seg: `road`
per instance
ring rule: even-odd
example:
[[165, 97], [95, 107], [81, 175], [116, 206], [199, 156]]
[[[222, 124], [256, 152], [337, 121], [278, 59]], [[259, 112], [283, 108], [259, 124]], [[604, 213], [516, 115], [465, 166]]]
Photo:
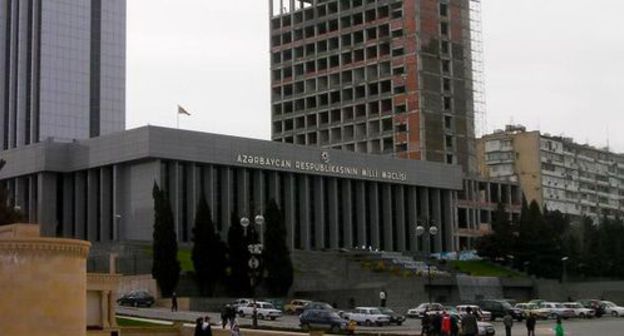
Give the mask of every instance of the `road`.
[[[566, 331], [566, 336], [624, 336], [624, 318], [604, 317], [606, 318], [585, 320], [577, 319], [564, 320], [563, 324]], [[138, 308], [118, 307], [116, 312], [120, 315], [140, 317], [157, 320], [182, 321], [193, 323], [197, 317], [210, 316], [212, 324], [220, 324], [220, 315], [216, 313], [192, 312], [177, 312], [173, 313], [166, 309], [158, 308]], [[357, 330], [362, 333], [408, 335], [420, 335], [420, 320], [409, 318], [403, 326], [389, 326], [378, 328], [357, 327]], [[275, 321], [259, 321], [259, 326], [282, 329], [298, 329], [298, 317], [287, 315]], [[555, 324], [554, 320], [538, 321], [536, 329], [536, 336], [550, 336], [554, 335], [553, 329]], [[515, 322], [512, 332], [512, 336], [526, 336], [526, 329], [523, 323]], [[504, 326], [498, 321], [494, 323], [497, 336], [505, 336]], [[250, 318], [238, 318], [239, 324], [243, 326], [252, 324]]]

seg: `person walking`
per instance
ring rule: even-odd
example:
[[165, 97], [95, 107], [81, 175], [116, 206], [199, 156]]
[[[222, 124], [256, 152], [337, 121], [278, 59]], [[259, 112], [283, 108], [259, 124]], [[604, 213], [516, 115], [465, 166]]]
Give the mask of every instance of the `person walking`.
[[454, 314], [450, 316], [451, 320], [451, 336], [458, 336], [459, 334], [459, 322], [458, 317]]
[[172, 294], [171, 303], [172, 301], [171, 311], [173, 312], [177, 312], [178, 310], [178, 305], [177, 296], [176, 292], [173, 292]]
[[556, 325], [554, 330], [555, 332], [555, 336], [565, 336], [564, 327], [563, 329], [561, 317], [557, 317]]
[[431, 323], [431, 319], [429, 314], [428, 313], [428, 309], [426, 309], [423, 314], [423, 316], [421, 320], [421, 336], [430, 336]]
[[203, 318], [200, 317], [196, 319], [196, 323], [193, 336], [202, 336]]
[[431, 325], [431, 335], [438, 336], [442, 335], [441, 334], [442, 324], [442, 318], [441, 314], [437, 313], [436, 313], [432, 316]]
[[386, 307], [387, 295], [387, 291], [386, 293], [385, 289], [382, 289], [379, 294], [380, 302], [381, 307]]
[[503, 323], [505, 327], [506, 335], [507, 336], [511, 336], [511, 332], [513, 325], [513, 318], [508, 311], [503, 318]]
[[463, 335], [466, 336], [477, 336], [478, 334], [478, 329], [477, 320], [476, 316], [472, 313], [472, 309], [473, 308], [469, 307], [466, 310], [466, 314], [461, 318], [462, 323]]
[[451, 319], [449, 315], [446, 311], [444, 311], [441, 318], [441, 335], [446, 336], [450, 336], [451, 332]]
[[210, 322], [210, 317], [208, 316], [207, 315], [204, 319], [202, 326], [202, 336], [212, 336], [212, 332]]
[[527, 335], [530, 336], [535, 336], [535, 333], [536, 319], [533, 313], [530, 313], [526, 321]]
[[230, 334], [232, 336], [241, 336], [241, 334], [239, 326], [236, 320], [237, 319], [235, 319], [231, 321], [231, 325]]
[[229, 317], [229, 304], [227, 304], [223, 306], [221, 312], [221, 319], [222, 329], [225, 329], [228, 323]]

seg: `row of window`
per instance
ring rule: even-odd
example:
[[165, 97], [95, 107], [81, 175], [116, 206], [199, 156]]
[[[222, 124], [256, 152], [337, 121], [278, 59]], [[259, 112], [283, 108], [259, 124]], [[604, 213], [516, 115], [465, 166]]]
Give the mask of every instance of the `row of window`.
[[[387, 118], [359, 121], [353, 124], [354, 120], [348, 121], [344, 123], [329, 122], [328, 115], [334, 115], [327, 112], [318, 113], [318, 119], [316, 114], [294, 118], [274, 121], [273, 124], [273, 134], [277, 134], [285, 132], [298, 131], [306, 129], [311, 130], [318, 128], [327, 128], [334, 124], [340, 126], [330, 128], [338, 135], [343, 134], [346, 140], [363, 139], [372, 136], [377, 136], [383, 133], [392, 132], [404, 132], [408, 130], [406, 124], [397, 125], [396, 129], [393, 129], [393, 122], [392, 118]], [[337, 136], [336, 138], [340, 138], [343, 136]]]
[[[337, 115], [341, 112], [343, 117], [342, 120], [346, 121], [358, 118], [374, 117], [380, 114], [389, 114], [393, 112], [393, 105], [392, 98], [387, 98], [364, 103], [360, 103], [335, 109]], [[339, 97], [331, 98], [331, 94], [326, 93], [321, 95], [298, 99], [293, 101], [288, 101], [281, 103], [273, 104], [273, 116], [277, 117], [294, 113], [300, 113], [307, 109], [312, 110], [317, 108], [321, 108], [329, 106], [330, 98], [333, 103], [340, 103]], [[394, 110], [395, 113], [404, 113], [407, 109], [405, 106]], [[331, 120], [337, 121], [339, 120], [333, 117]], [[331, 93], [339, 93], [338, 91]]]
[[[376, 96], [390, 94], [393, 92], [392, 80], [384, 80], [379, 82], [365, 83], [360, 84], [353, 87], [346, 87], [343, 89], [315, 96], [308, 97], [303, 105], [298, 106], [296, 110], [300, 111], [300, 108], [314, 109], [320, 106], [338, 104], [342, 102], [346, 103], [356, 99], [375, 98]], [[280, 100], [299, 95], [313, 93], [317, 93], [316, 89], [312, 81], [308, 81], [308, 86], [306, 87], [304, 80], [296, 83], [272, 88], [273, 100]], [[395, 86], [394, 93], [400, 93], [405, 92], [404, 86]]]
[[354, 139], [342, 138], [339, 134], [339, 129], [333, 129], [333, 133], [329, 130], [322, 130], [318, 132], [314, 132], [304, 133], [275, 138], [274, 140], [280, 142], [303, 145], [331, 146], [332, 149], [343, 150], [360, 153], [379, 154], [388, 154], [406, 152], [408, 148], [406, 143], [398, 144], [394, 144], [393, 136], [387, 136], [374, 139]]

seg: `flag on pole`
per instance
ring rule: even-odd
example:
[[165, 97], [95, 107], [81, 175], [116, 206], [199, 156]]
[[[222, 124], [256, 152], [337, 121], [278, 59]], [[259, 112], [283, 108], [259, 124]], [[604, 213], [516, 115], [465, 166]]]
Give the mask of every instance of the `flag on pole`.
[[178, 106], [178, 115], [181, 114], [183, 114], [189, 116], [191, 115], [188, 111], [179, 105]]

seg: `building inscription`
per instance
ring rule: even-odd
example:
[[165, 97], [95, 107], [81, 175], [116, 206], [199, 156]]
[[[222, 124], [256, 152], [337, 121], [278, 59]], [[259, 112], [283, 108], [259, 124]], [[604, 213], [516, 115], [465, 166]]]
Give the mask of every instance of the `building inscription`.
[[327, 163], [321, 163], [305, 161], [285, 159], [280, 158], [257, 155], [238, 154], [236, 160], [237, 164], [249, 165], [272, 168], [288, 169], [306, 172], [326, 173], [361, 178], [374, 178], [395, 181], [407, 181], [407, 174], [403, 171], [379, 170], [371, 168], [346, 166], [342, 165]]

